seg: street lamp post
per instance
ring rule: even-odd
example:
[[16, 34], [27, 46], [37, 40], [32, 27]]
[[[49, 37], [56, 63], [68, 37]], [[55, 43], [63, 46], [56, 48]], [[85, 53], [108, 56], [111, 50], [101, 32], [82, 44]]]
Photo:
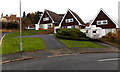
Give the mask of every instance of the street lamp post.
[[22, 27], [21, 14], [21, 0], [20, 1], [20, 53], [22, 53]]

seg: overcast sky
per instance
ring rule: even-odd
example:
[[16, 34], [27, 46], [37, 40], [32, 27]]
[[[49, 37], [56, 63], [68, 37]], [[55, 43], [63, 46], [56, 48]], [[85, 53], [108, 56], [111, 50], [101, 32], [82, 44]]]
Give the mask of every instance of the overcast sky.
[[[106, 13], [117, 22], [118, 18], [118, 4], [119, 0], [21, 0], [22, 2], [22, 13], [24, 10], [27, 14], [28, 12], [32, 13], [30, 12], [40, 11], [44, 11], [44, 9], [48, 9], [49, 10], [55, 12], [59, 14], [65, 14], [68, 8], [70, 9], [79, 15], [84, 22], [88, 22], [88, 21], [93, 19], [101, 7], [102, 8], [103, 8]], [[2, 14], [6, 15], [7, 13], [8, 15], [13, 14], [17, 14], [18, 17], [19, 15], [19, 0], [1, 0], [0, 3], [0, 14], [4, 13]]]

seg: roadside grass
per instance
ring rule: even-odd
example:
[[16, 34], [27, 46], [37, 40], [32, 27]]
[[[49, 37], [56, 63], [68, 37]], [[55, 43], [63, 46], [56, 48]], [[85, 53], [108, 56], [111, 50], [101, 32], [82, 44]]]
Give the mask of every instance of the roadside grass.
[[[3, 40], [2, 43], [1, 47], [2, 46], [0, 49], [0, 54], [4, 55], [2, 54], [7, 54], [19, 52], [20, 48], [20, 38], [18, 38], [19, 34], [19, 32], [15, 32], [7, 34], [6, 35]], [[45, 45], [43, 40], [39, 38], [34, 38], [31, 37], [27, 38], [22, 38], [23, 47], [23, 51], [32, 51], [39, 50], [43, 50], [47, 49]], [[37, 33], [39, 33], [44, 31], [46, 30], [41, 30], [39, 31], [23, 31], [23, 36], [28, 35], [33, 35]], [[2, 53], [1, 51], [2, 49]]]
[[69, 48], [108, 48], [105, 46], [101, 46], [103, 45], [96, 44], [92, 42], [86, 41], [82, 41], [70, 40], [62, 39], [58, 39], [63, 43]]
[[[2, 44], [2, 48], [1, 47], [0, 50], [2, 49], [2, 53], [2, 54], [6, 54], [19, 52], [20, 48], [20, 41], [19, 43], [20, 39], [19, 41], [20, 38], [6, 38], [6, 36], [3, 40]], [[23, 39], [22, 44], [23, 42], [23, 51], [29, 51], [42, 50], [46, 49], [46, 47], [42, 39], [38, 38], [21, 38]], [[1, 54], [1, 53], [0, 52], [0, 54]]]

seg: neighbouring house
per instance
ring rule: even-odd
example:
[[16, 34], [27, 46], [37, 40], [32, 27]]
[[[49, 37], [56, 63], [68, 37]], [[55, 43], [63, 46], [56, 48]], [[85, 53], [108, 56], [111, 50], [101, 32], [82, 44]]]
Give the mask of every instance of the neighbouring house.
[[48, 10], [46, 9], [45, 8], [44, 12], [39, 21], [38, 24], [35, 25], [36, 29], [36, 30], [43, 29], [53, 29], [54, 32], [55, 27], [59, 26], [59, 24], [62, 18], [60, 17], [62, 16], [58, 16], [60, 15], [56, 13]]
[[7, 22], [11, 22], [11, 21], [19, 23], [20, 21], [20, 17], [18, 17], [15, 15], [9, 15], [11, 16], [5, 15], [7, 16], [1, 16], [1, 17], [0, 21]]
[[94, 39], [101, 38], [101, 37], [106, 35], [107, 33], [112, 32], [116, 32], [116, 30], [118, 27], [118, 26], [114, 20], [101, 8], [100, 10], [91, 23], [90, 26], [85, 28], [84, 30], [86, 31], [86, 35], [89, 37]]
[[58, 28], [56, 28], [56, 30], [62, 28], [76, 28], [81, 29], [85, 28], [85, 25], [81, 18], [74, 12], [69, 9], [68, 8], [67, 12], [62, 19], [60, 23]]
[[7, 19], [5, 18], [0, 18], [0, 22], [7, 22]]

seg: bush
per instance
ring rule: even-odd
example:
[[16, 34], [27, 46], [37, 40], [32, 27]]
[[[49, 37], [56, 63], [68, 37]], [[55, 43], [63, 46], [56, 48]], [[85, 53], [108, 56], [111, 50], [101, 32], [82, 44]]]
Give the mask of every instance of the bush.
[[69, 29], [66, 28], [58, 30], [55, 36], [58, 38], [65, 39], [78, 40], [88, 40], [88, 38], [85, 33], [81, 32], [79, 29], [71, 28]]
[[120, 44], [120, 29], [118, 29], [117, 32], [117, 39]]
[[107, 41], [117, 42], [117, 37], [118, 37], [117, 33], [115, 33], [109, 32], [109, 33], [102, 37], [103, 38], [109, 40]]

